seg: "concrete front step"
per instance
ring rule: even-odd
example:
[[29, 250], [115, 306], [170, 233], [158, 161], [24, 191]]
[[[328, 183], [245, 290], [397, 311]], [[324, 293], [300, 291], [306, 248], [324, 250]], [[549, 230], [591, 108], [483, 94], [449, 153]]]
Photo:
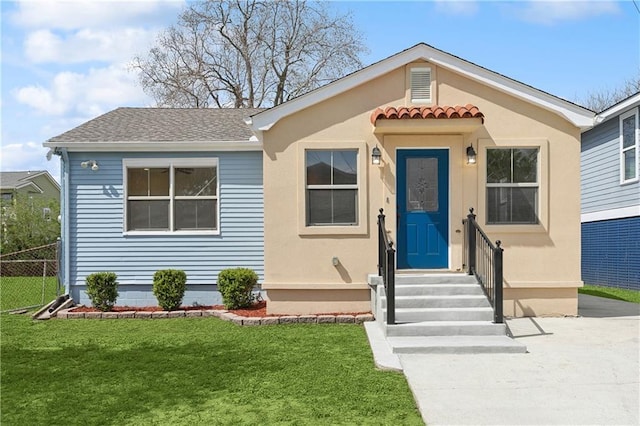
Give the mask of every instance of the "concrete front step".
[[397, 273], [395, 279], [396, 285], [423, 284], [478, 284], [475, 276], [469, 275], [462, 273], [439, 273], [419, 274]]
[[[397, 296], [395, 299], [395, 305], [396, 309], [409, 308], [456, 308], [491, 307], [485, 295], [460, 295], [446, 296]], [[381, 298], [383, 308], [387, 307], [387, 300], [385, 296]]]
[[[396, 322], [405, 323], [412, 323], [426, 321], [493, 321], [493, 310], [489, 307], [476, 307], [473, 308], [396, 308], [395, 313]], [[386, 319], [386, 309], [382, 309], [382, 313]]]
[[480, 285], [476, 283], [474, 284], [463, 283], [453, 284], [399, 284], [396, 283], [395, 290], [396, 296], [403, 296], [454, 295], [485, 295]]
[[390, 337], [395, 336], [461, 336], [506, 336], [506, 325], [493, 323], [488, 321], [427, 321], [425, 322], [398, 324], [392, 325], [382, 324], [386, 335]]
[[391, 348], [393, 353], [400, 354], [461, 354], [498, 353], [526, 353], [526, 346], [506, 336], [432, 336], [430, 337], [387, 337], [387, 342]]

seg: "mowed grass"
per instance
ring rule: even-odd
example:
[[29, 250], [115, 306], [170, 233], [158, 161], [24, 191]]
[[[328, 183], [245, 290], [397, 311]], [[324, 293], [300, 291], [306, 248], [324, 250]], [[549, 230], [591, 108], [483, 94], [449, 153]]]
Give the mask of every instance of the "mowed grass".
[[65, 320], [33, 321], [28, 316], [1, 315], [1, 424], [162, 425], [268, 425], [276, 424], [307, 425], [343, 424], [408, 425], [423, 424], [404, 376], [400, 373], [379, 371], [375, 369], [364, 329], [361, 325], [302, 325], [242, 327], [214, 318], [181, 318], [161, 320]]
[[[49, 302], [56, 298], [57, 281], [56, 277], [24, 277], [8, 277], [0, 276], [0, 311], [29, 307], [41, 305]], [[43, 295], [43, 286], [44, 288], [44, 298]]]
[[578, 289], [578, 293], [601, 297], [625, 301], [640, 304], [640, 291], [634, 290], [590, 285], [586, 285], [583, 287]]

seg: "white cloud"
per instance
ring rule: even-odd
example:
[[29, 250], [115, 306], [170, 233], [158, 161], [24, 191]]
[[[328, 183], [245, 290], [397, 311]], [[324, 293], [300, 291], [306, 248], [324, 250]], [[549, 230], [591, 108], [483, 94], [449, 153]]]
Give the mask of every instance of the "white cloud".
[[46, 28], [68, 30], [84, 28], [102, 28], [107, 29], [120, 26], [128, 26], [133, 23], [144, 22], [148, 25], [166, 23], [166, 13], [174, 11], [176, 15], [185, 4], [185, 0], [121, 0], [117, 1], [75, 0], [23, 0], [18, 3], [17, 11], [12, 15], [12, 19], [15, 24], [28, 28], [37, 29]]
[[89, 117], [98, 115], [118, 106], [133, 105], [146, 105], [151, 103], [150, 99], [145, 95], [140, 87], [136, 85], [136, 75], [128, 71], [125, 64], [100, 68], [92, 68], [85, 74], [70, 72], [62, 72], [57, 74], [48, 88], [31, 85], [17, 89], [14, 93], [15, 98], [21, 103], [30, 106], [45, 115], [57, 116], [71, 113]]
[[476, 0], [466, 0], [462, 1], [458, 0], [435, 0], [435, 5], [437, 10], [441, 12], [453, 15], [471, 16], [475, 14], [478, 10], [478, 4]]
[[153, 41], [157, 31], [138, 28], [125, 28], [109, 31], [103, 30], [83, 29], [67, 34], [58, 34], [46, 29], [35, 31], [27, 35], [25, 42], [25, 54], [30, 61], [37, 63], [51, 62], [56, 63], [80, 63], [92, 61], [117, 62], [127, 60], [137, 53], [143, 53], [148, 50]]
[[523, 20], [535, 23], [549, 25], [564, 21], [573, 21], [586, 19], [605, 14], [614, 14], [620, 11], [617, 2], [610, 0], [591, 1], [571, 0], [556, 0], [538, 1], [536, 0], [527, 2], [525, 7], [519, 11], [518, 16]]
[[60, 169], [58, 157], [52, 157], [51, 161], [46, 161], [46, 154], [49, 148], [44, 148], [41, 143], [30, 142], [24, 143], [16, 143], [5, 145], [3, 144], [1, 149], [2, 167], [2, 171], [48, 170], [51, 175], [57, 180], [59, 179]]

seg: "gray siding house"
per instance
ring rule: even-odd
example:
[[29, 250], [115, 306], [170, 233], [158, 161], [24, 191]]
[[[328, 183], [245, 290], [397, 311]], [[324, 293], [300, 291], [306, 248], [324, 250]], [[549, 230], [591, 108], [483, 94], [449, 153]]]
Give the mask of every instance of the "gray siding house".
[[65, 288], [77, 303], [91, 304], [85, 292], [85, 277], [91, 273], [105, 271], [116, 272], [119, 284], [118, 305], [141, 306], [158, 304], [152, 292], [152, 278], [155, 271], [168, 268], [185, 270], [188, 280], [183, 305], [221, 303], [215, 284], [220, 270], [231, 267], [247, 267], [255, 270], [262, 279], [264, 273], [262, 149], [243, 120], [260, 110], [141, 108], [118, 108], [48, 141], [44, 144], [60, 156], [62, 164], [62, 239], [64, 256], [61, 267]]
[[640, 290], [640, 92], [598, 114], [596, 126], [582, 134], [581, 159], [581, 204], [582, 240], [582, 279], [586, 284], [600, 285]]

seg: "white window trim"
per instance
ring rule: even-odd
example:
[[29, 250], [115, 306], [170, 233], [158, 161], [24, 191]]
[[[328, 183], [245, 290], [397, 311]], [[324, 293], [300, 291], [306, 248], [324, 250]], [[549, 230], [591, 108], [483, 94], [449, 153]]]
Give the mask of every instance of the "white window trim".
[[[540, 167], [541, 151], [539, 146], [520, 146], [516, 147], [491, 147], [487, 148], [487, 159], [488, 157], [488, 151], [496, 149], [508, 149], [512, 151], [516, 149], [537, 149], [536, 170], [536, 182], [516, 183], [493, 183], [485, 182], [487, 188], [537, 188], [536, 215], [538, 222], [534, 223], [504, 222], [496, 222], [489, 223], [488, 220], [488, 209], [485, 213], [487, 218], [487, 223], [491, 225], [504, 226], [524, 225], [533, 226], [537, 225], [540, 221], [539, 215], [540, 215]], [[511, 170], [513, 173], [513, 155], [511, 161]], [[485, 165], [485, 170], [488, 165], [488, 159]], [[488, 198], [488, 190], [486, 195]]]
[[[368, 147], [364, 141], [306, 141], [298, 143], [298, 150], [297, 154], [298, 162], [298, 235], [366, 235], [368, 231], [367, 175], [368, 155], [373, 147]], [[357, 182], [357, 225], [307, 225], [306, 178], [306, 154], [307, 150], [357, 150], [357, 169], [358, 173]]]
[[[337, 189], [337, 190], [344, 189], [354, 189], [359, 192], [360, 173], [356, 173], [357, 180], [356, 184], [339, 184], [317, 185], [310, 185], [306, 183], [306, 171], [307, 167], [306, 160], [306, 153], [310, 151], [335, 152], [340, 151], [356, 151], [356, 172], [359, 172], [358, 168], [359, 160], [359, 150], [346, 148], [343, 149], [338, 148], [334, 149], [305, 149], [305, 162], [304, 166], [305, 170], [305, 184], [306, 190]], [[307, 227], [324, 226], [350, 226], [348, 227], [358, 226], [359, 214], [359, 207], [357, 201], [355, 207], [356, 208], [355, 215], [356, 223], [327, 223], [309, 224], [309, 203], [307, 190], [305, 193], [305, 223]], [[333, 171], [333, 154], [331, 160], [332, 161], [331, 168]]]
[[[123, 235], [131, 236], [138, 235], [220, 235], [220, 230], [221, 226], [220, 219], [220, 171], [218, 158], [143, 158], [129, 159], [125, 158], [123, 161]], [[142, 197], [147, 200], [154, 199], [170, 200], [170, 205], [172, 205], [174, 199], [181, 199], [204, 198], [202, 197], [193, 197], [173, 196], [174, 190], [174, 176], [173, 169], [185, 167], [216, 167], [216, 196], [205, 197], [208, 199], [216, 199], [216, 220], [217, 228], [214, 230], [172, 230], [174, 223], [174, 208], [169, 208], [169, 224], [171, 229], [163, 231], [159, 230], [142, 231], [142, 230], [135, 231], [127, 230], [128, 210], [128, 187], [127, 168], [140, 168], [142, 167], [155, 168], [170, 168], [169, 196], [146, 197]]]
[[[478, 143], [478, 158], [477, 162], [483, 166], [478, 168], [479, 173], [477, 183], [479, 223], [487, 233], [502, 233], [507, 234], [530, 233], [546, 233], [549, 226], [549, 141], [543, 138], [505, 139], [489, 139], [479, 138]], [[487, 178], [486, 171], [487, 150], [491, 148], [505, 148], [516, 149], [525, 148], [538, 149], [538, 224], [487, 224]]]
[[[620, 174], [620, 184], [623, 185], [638, 182], [640, 177], [640, 140], [639, 115], [637, 109], [634, 109], [624, 114], [621, 114], [619, 118], [619, 152]], [[635, 138], [635, 144], [624, 149], [623, 142], [623, 121], [635, 115], [635, 130], [634, 134]], [[625, 179], [625, 167], [624, 154], [630, 150], [635, 150], [635, 157], [636, 163], [635, 172], [635, 176], [629, 179]]]

